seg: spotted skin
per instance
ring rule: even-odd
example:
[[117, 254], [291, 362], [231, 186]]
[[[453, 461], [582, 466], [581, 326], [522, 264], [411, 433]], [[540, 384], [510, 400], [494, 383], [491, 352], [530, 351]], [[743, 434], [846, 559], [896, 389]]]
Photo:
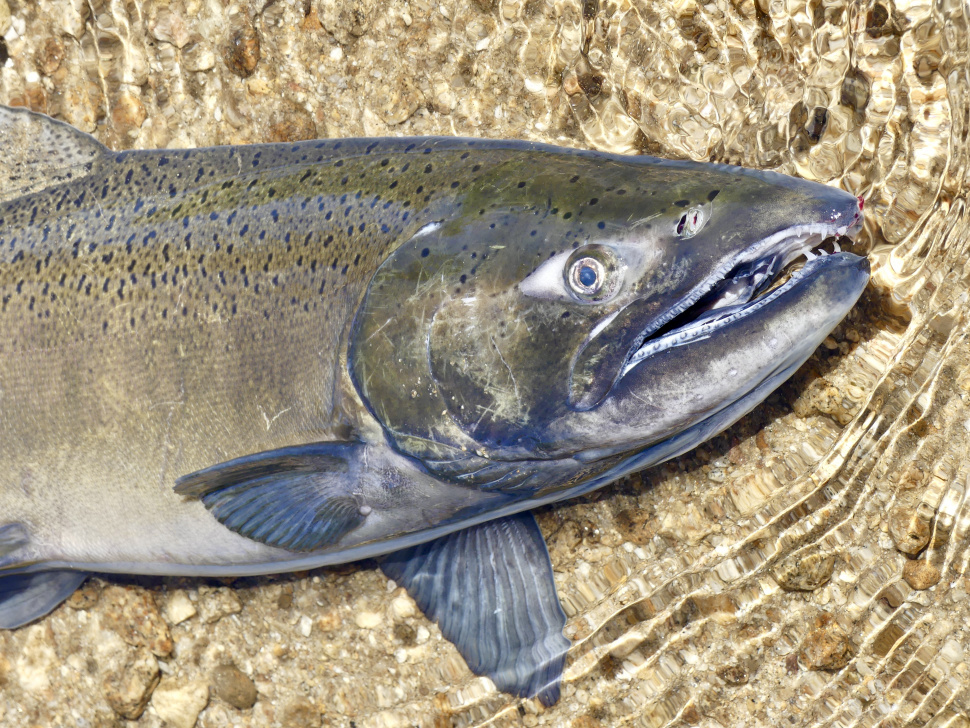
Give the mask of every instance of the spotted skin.
[[[649, 394], [642, 389], [622, 407], [606, 396], [630, 347], [671, 308], [751, 242], [805, 215], [858, 213], [854, 197], [799, 181], [736, 168], [618, 157], [512, 141], [429, 138], [330, 140], [238, 147], [110, 153], [91, 138], [44, 118], [0, 109], [0, 144], [12, 151], [0, 203], [0, 460], [9, 480], [0, 484], [0, 523], [20, 524], [27, 542], [0, 556], [0, 569], [34, 562], [153, 573], [254, 573], [343, 561], [400, 547], [460, 526], [599, 484], [641, 447], [667, 438], [634, 410]], [[272, 538], [272, 523], [257, 531], [237, 521], [228, 529], [205, 508], [205, 482], [177, 492], [178, 479], [254, 454], [330, 441], [362, 443], [346, 473], [356, 473], [352, 493], [327, 485], [343, 507], [361, 510], [308, 554], [289, 552], [272, 544], [315, 541]], [[601, 301], [532, 291], [535, 275], [561, 287], [564, 257], [589, 246], [612, 246], [623, 258], [617, 295]], [[698, 209], [709, 223], [684, 243], [683, 215]], [[730, 395], [712, 390], [685, 422], [695, 422]], [[631, 444], [603, 442], [617, 418], [636, 435]], [[225, 504], [225, 519], [251, 518], [250, 510]], [[649, 388], [648, 366], [636, 370]]]
[[[191, 150], [112, 153], [87, 136], [37, 114], [0, 107], [0, 628], [17, 628], [54, 609], [91, 571], [214, 576], [271, 573], [378, 556], [476, 670], [508, 692], [555, 703], [568, 643], [548, 556], [530, 508], [588, 492], [632, 471], [684, 452], [737, 420], [795, 370], [856, 300], [869, 275], [865, 261], [848, 253], [817, 259], [764, 299], [751, 300], [804, 221], [827, 234], [842, 234], [859, 222], [858, 201], [839, 190], [739, 168], [617, 157], [519, 142], [451, 139], [357, 139]], [[704, 295], [728, 306], [711, 318], [688, 316]]]

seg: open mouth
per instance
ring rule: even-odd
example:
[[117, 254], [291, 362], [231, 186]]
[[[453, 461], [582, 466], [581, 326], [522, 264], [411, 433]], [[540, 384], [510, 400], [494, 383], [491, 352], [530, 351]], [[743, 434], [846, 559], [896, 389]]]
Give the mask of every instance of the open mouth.
[[847, 234], [855, 231], [822, 224], [809, 224], [789, 228], [757, 244], [740, 256], [733, 266], [713, 276], [695, 289], [656, 326], [644, 333], [644, 338], [634, 347], [620, 371], [620, 378], [648, 357], [658, 352], [710, 336], [713, 332], [757, 311], [796, 285], [799, 280], [826, 265], [828, 256], [841, 253], [843, 247], [852, 243]]

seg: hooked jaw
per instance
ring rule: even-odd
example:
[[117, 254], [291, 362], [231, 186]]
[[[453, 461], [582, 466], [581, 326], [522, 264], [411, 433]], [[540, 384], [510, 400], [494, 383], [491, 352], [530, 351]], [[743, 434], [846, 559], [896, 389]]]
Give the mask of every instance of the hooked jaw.
[[617, 382], [652, 355], [699, 338], [710, 336], [717, 330], [730, 325], [770, 304], [801, 281], [820, 273], [836, 260], [826, 261], [830, 255], [857, 257], [849, 253], [843, 253], [840, 241], [846, 242], [861, 229], [864, 200], [860, 196], [852, 200], [846, 194], [846, 204], [824, 221], [792, 225], [759, 241], [722, 266], [644, 331], [641, 339], [631, 350], [619, 373]]

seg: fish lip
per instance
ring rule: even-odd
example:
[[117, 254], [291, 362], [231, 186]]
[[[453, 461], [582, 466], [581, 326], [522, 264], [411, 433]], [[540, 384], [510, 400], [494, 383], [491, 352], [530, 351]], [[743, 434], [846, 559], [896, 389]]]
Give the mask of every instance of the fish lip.
[[[695, 304], [732, 270], [743, 264], [760, 260], [779, 253], [785, 254], [812, 247], [806, 244], [798, 245], [818, 235], [820, 241], [835, 237], [851, 237], [861, 230], [862, 215], [856, 215], [851, 222], [840, 224], [825, 222], [802, 223], [785, 228], [759, 240], [724, 263], [680, 300], [675, 306], [644, 329], [631, 348], [614, 382], [614, 387], [631, 371], [652, 355], [711, 334], [757, 311], [800, 283], [804, 283], [826, 267], [847, 256], [860, 257], [850, 253], [829, 254], [810, 260], [785, 283], [761, 297], [747, 302], [738, 310], [726, 317], [716, 318], [692, 331], [691, 326], [676, 329], [649, 343], [650, 336]], [[795, 256], [786, 261], [775, 275], [776, 279], [788, 264], [802, 254], [797, 251]]]

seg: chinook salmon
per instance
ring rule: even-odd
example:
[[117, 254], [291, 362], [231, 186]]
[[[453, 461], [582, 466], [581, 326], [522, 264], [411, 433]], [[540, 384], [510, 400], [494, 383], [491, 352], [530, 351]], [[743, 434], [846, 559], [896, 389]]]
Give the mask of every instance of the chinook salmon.
[[799, 367], [854, 304], [869, 279], [867, 259], [840, 250], [836, 239], [859, 230], [862, 203], [843, 191], [783, 176], [734, 167], [602, 154], [523, 142], [448, 138], [349, 139], [187, 150], [111, 152], [91, 137], [39, 114], [0, 107], [0, 627], [13, 628], [44, 615], [74, 591], [88, 572], [221, 576], [273, 573], [375, 557], [457, 647], [472, 669], [511, 693], [555, 702], [568, 641], [545, 546], [529, 509], [594, 490], [630, 472], [684, 453], [746, 414]]

